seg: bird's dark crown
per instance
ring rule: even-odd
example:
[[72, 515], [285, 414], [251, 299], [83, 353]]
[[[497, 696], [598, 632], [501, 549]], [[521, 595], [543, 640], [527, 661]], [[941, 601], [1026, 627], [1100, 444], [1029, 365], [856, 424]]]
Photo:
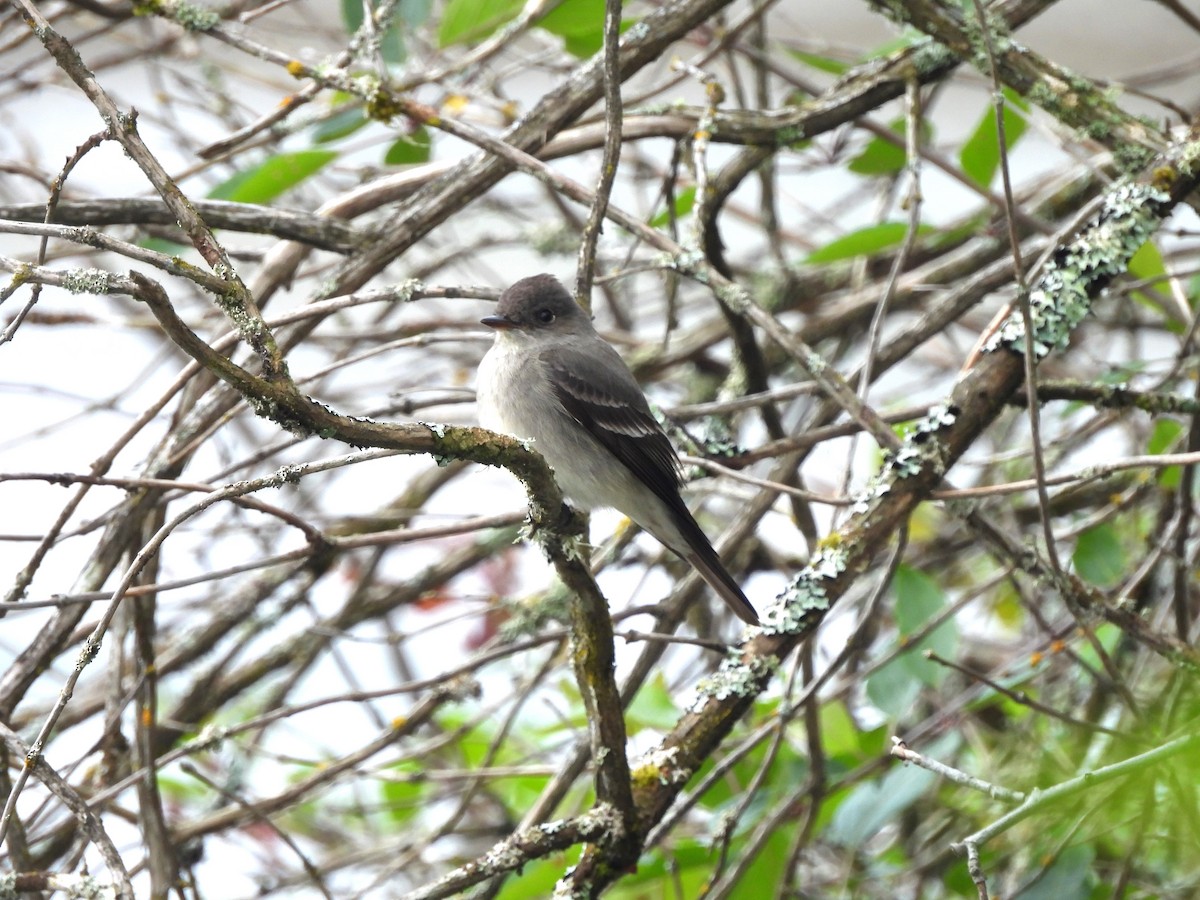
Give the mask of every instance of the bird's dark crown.
[[496, 316], [504, 318], [517, 327], [537, 328], [551, 326], [555, 321], [586, 322], [587, 316], [557, 279], [548, 274], [541, 274], [519, 280], [502, 293], [496, 308]]

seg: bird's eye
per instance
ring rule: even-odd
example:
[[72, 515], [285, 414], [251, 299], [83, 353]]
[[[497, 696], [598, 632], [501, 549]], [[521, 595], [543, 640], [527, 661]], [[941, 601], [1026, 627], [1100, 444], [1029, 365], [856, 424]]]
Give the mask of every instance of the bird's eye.
[[534, 313], [535, 317], [540, 323], [548, 325], [555, 320], [555, 314], [548, 308], [541, 308]]

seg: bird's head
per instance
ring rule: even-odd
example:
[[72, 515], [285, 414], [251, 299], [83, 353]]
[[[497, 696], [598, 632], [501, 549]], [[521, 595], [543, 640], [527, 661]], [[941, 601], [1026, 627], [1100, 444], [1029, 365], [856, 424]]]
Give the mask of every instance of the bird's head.
[[494, 313], [482, 319], [481, 323], [502, 333], [533, 338], [580, 333], [592, 333], [593, 327], [587, 313], [577, 304], [559, 281], [549, 274], [541, 274], [519, 280], [501, 294]]

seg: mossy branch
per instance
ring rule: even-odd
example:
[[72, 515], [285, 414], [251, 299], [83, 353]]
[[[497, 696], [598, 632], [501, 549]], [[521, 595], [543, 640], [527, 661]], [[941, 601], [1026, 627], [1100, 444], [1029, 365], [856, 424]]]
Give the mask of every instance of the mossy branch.
[[920, 30], [961, 60], [969, 62], [990, 78], [994, 61], [996, 75], [1002, 83], [1039, 106], [1064, 124], [1079, 131], [1081, 136], [1098, 142], [1111, 149], [1125, 172], [1138, 172], [1164, 147], [1165, 138], [1158, 126], [1130, 115], [1118, 106], [1111, 95], [1088, 79], [1078, 76], [1012, 39], [1009, 27], [1002, 15], [989, 14], [986, 25], [994, 51], [994, 58], [986, 52], [987, 40], [974, 16], [965, 16], [961, 8], [938, 0], [912, 0], [902, 3], [871, 0], [873, 6], [897, 22]]
[[[653, 752], [657, 758], [671, 760], [669, 777], [638, 780], [637, 801], [640, 830], [648, 830], [671, 806], [682, 787], [717, 748], [769, 681], [774, 667], [818, 627], [834, 604], [871, 566], [876, 554], [941, 483], [945, 474], [1014, 397], [1024, 380], [1024, 363], [1014, 336], [998, 343], [956, 385], [950, 396], [913, 429], [900, 447], [890, 453], [874, 484], [862, 498], [857, 513], [823, 542], [823, 549], [765, 612], [763, 628], [724, 662], [692, 708]], [[1138, 248], [1200, 183], [1200, 125], [1146, 173], [1141, 183], [1115, 185], [1093, 216], [1063, 240], [1032, 290], [1043, 294], [1045, 305], [1035, 326], [1047, 354], [1060, 349], [1092, 303], [1126, 267]], [[1150, 641], [1137, 629], [1130, 633], [1173, 662], [1191, 669], [1195, 659], [1175, 642]], [[1094, 594], [1088, 596], [1093, 611], [1133, 630], [1133, 623], [1116, 607]], [[727, 302], [734, 299], [735, 286], [721, 285]]]

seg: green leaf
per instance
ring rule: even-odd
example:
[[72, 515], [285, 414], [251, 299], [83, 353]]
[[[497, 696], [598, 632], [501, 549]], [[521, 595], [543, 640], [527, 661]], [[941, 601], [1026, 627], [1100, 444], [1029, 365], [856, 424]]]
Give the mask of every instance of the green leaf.
[[[534, 731], [519, 724], [513, 727], [508, 740], [496, 748], [496, 723], [482, 721], [458, 736], [455, 746], [461, 757], [462, 768], [477, 769], [490, 759], [490, 764], [497, 766], [519, 766], [525, 764], [535, 748], [544, 743]], [[507, 774], [503, 776], [492, 776], [488, 778], [489, 792], [503, 803], [514, 818], [518, 818], [526, 812], [544, 790], [550, 779], [549, 774]], [[460, 710], [443, 712], [438, 723], [448, 731], [458, 730], [468, 719]]]
[[[908, 224], [898, 222], [885, 222], [860, 229], [836, 239], [810, 253], [806, 261], [812, 264], [822, 264], [856, 257], [873, 255], [881, 251], [901, 244], [908, 232]], [[933, 230], [931, 226], [922, 225], [917, 233], [924, 234]]]
[[489, 782], [489, 789], [499, 797], [516, 820], [532, 807], [550, 782], [550, 776], [529, 774], [495, 779]]
[[833, 842], [848, 847], [860, 847], [880, 830], [927, 793], [937, 778], [933, 773], [915, 766], [897, 766], [882, 777], [859, 785], [838, 807], [831, 821], [827, 835]]
[[302, 182], [325, 166], [338, 155], [334, 150], [309, 150], [272, 156], [256, 167], [238, 173], [209, 192], [209, 198], [244, 203], [265, 203], [274, 199]]
[[866, 690], [867, 696], [871, 703], [892, 719], [899, 719], [908, 712], [918, 697], [922, 688], [922, 682], [898, 657], [867, 677]]
[[808, 66], [816, 70], [839, 76], [849, 70], [850, 64], [827, 57], [798, 50], [788, 50], [789, 55]]
[[428, 19], [432, 10], [433, 0], [399, 0], [396, 22], [412, 29], [424, 24]]
[[172, 776], [161, 770], [157, 775], [157, 786], [163, 797], [181, 805], [188, 804], [201, 804], [205, 802], [206, 786], [192, 777], [184, 777]]
[[384, 809], [396, 823], [402, 823], [409, 820], [423, 808], [424, 797], [427, 792], [427, 783], [420, 778], [424, 773], [422, 766], [411, 760], [395, 762], [385, 770], [397, 774], [396, 778], [385, 778], [380, 782]]
[[517, 17], [524, 5], [524, 0], [449, 0], [444, 10], [438, 33], [438, 45], [443, 48], [457, 44], [472, 43], [485, 39], [502, 26]]
[[1087, 887], [1096, 851], [1091, 845], [1081, 845], [1067, 848], [1055, 858], [1048, 868], [1037, 872], [1032, 872], [1022, 881], [1033, 882], [1013, 895], [1014, 900], [1065, 900], [1088, 897], [1089, 893]]
[[[331, 142], [346, 137], [367, 125], [369, 121], [364, 115], [359, 105], [348, 107], [336, 113], [316, 125], [313, 131], [313, 139], [318, 144]], [[345, 96], [335, 101], [340, 103], [345, 101]]]
[[543, 28], [560, 37], [571, 35], [588, 35], [595, 31], [604, 31], [604, 10], [605, 0], [565, 0], [537, 20], [538, 28]]
[[[677, 221], [690, 213], [694, 206], [696, 189], [694, 185], [683, 189], [676, 194], [674, 200], [674, 217]], [[665, 210], [652, 218], [649, 224], [654, 228], [663, 228], [667, 226], [671, 219], [669, 212]]]
[[860, 153], [850, 161], [847, 167], [849, 171], [866, 176], [892, 175], [903, 169], [907, 156], [906, 151], [903, 146], [876, 137], [869, 141]]
[[[565, 0], [536, 22], [537, 26], [563, 39], [565, 50], [578, 58], [589, 58], [601, 50], [603, 43], [605, 0]], [[622, 19], [619, 29], [622, 33], [634, 24], [638, 19]]]
[[540, 900], [552, 896], [557, 881], [562, 877], [564, 870], [577, 861], [583, 848], [578, 844], [560, 854], [556, 854], [544, 859], [536, 859], [525, 864], [520, 871], [520, 877], [510, 877], [504, 880], [503, 886], [497, 895], [497, 900]]
[[627, 726], [631, 735], [644, 728], [666, 731], [675, 725], [680, 716], [680, 711], [668, 687], [665, 677], [660, 672], [642, 688], [635, 696], [626, 715]]
[[[851, 160], [847, 167], [851, 171], [857, 174], [867, 176], [890, 176], [900, 171], [905, 165], [907, 158], [904, 140], [907, 128], [906, 120], [899, 119], [891, 123], [890, 130], [898, 137], [898, 142], [886, 140], [880, 137], [873, 137], [855, 158]], [[932, 126], [923, 120], [920, 127], [923, 143], [931, 142], [933, 133]]]
[[[698, 802], [701, 807], [718, 815], [735, 807], [745, 796], [740, 785], [747, 784], [763, 766], [769, 749], [761, 742], [746, 754], [734, 767], [728, 777], [716, 779]], [[773, 784], [781, 785], [784, 791], [791, 791], [794, 785], [803, 783], [810, 773], [808, 756], [800, 752], [788, 741], [775, 748], [775, 756], [772, 764]], [[695, 776], [697, 784], [711, 773], [714, 764], [709, 759]], [[740, 823], [742, 828], [750, 827], [755, 815], [750, 815]], [[760, 798], [765, 804], [770, 802], [769, 798], [765, 795], [755, 800], [755, 809], [762, 810], [758, 803]], [[756, 708], [761, 709], [763, 704], [756, 704]]]
[[[977, 891], [965, 864], [959, 865], [951, 865], [945, 868], [942, 873], [942, 882], [946, 891], [944, 896], [955, 897], [973, 897]], [[992, 871], [992, 869], [986, 869], [983, 871]]]
[[[1106, 622], [1094, 627], [1093, 632], [1101, 647], [1106, 653], [1111, 654], [1119, 643], [1126, 638], [1124, 633], [1118, 626]], [[1101, 670], [1104, 666], [1096, 650], [1089, 641], [1081, 641], [1075, 649], [1085, 666]]]
[[858, 755], [860, 751], [859, 731], [856, 724], [843, 704], [838, 701], [831, 701], [820, 708], [819, 720], [822, 746], [827, 757], [835, 757], [842, 756], [853, 757]]
[[[636, 869], [623, 876], [605, 895], [612, 900], [644, 900], [651, 897], [664, 897], [662, 891], [665, 885], [671, 885], [675, 892], [674, 896], [699, 897], [703, 895], [705, 886], [712, 874], [713, 854], [712, 849], [693, 839], [680, 837], [648, 852], [638, 862]], [[542, 896], [551, 896], [549, 892]]]
[[1112, 525], [1105, 523], [1092, 527], [1078, 536], [1072, 560], [1077, 574], [1084, 580], [1099, 587], [1111, 587], [1120, 581], [1126, 567], [1124, 550]]
[[[897, 599], [895, 615], [901, 636], [905, 638], [921, 630], [945, 608], [946, 600], [941, 588], [931, 577], [917, 569], [902, 565], [898, 568], [892, 583], [892, 589]], [[946, 675], [944, 667], [924, 658], [923, 652], [930, 649], [943, 658], [952, 656], [957, 646], [957, 629], [951, 617], [940, 624], [911, 648], [898, 662], [912, 674], [926, 684], [935, 685]]]
[[191, 245], [166, 239], [154, 237], [148, 237], [138, 242], [138, 246], [169, 256], [181, 256], [194, 249]]
[[1147, 241], [1134, 255], [1130, 260], [1128, 267], [1129, 273], [1140, 280], [1147, 280], [1154, 279], [1154, 283], [1149, 285], [1150, 289], [1164, 292], [1169, 290], [1169, 284], [1166, 279], [1166, 267], [1162, 255], [1153, 241]]
[[1184, 430], [1182, 423], [1174, 419], [1166, 418], [1156, 419], [1146, 446], [1149, 454], [1160, 455], [1177, 449]]
[[1175, 333], [1182, 333], [1184, 327], [1179, 310], [1174, 304], [1166, 305], [1163, 299], [1171, 296], [1171, 286], [1166, 277], [1166, 267], [1161, 253], [1153, 241], [1147, 241], [1131, 258], [1128, 267], [1128, 273], [1138, 279], [1151, 282], [1142, 290], [1133, 291], [1132, 295], [1135, 301], [1163, 317], [1166, 321], [1168, 329]]
[[897, 598], [896, 619], [902, 635], [906, 636], [920, 629], [924, 624], [944, 607], [945, 599], [941, 589], [931, 577], [919, 570], [906, 565], [900, 565], [892, 581], [892, 589]]
[[784, 883], [790, 847], [796, 826], [776, 828], [770, 835], [754, 857], [743, 877], [738, 880], [733, 890], [728, 896], [733, 900], [761, 900], [764, 896], [764, 885], [780, 885]]
[[[960, 163], [963, 171], [970, 179], [983, 188], [989, 187], [1000, 164], [999, 138], [993, 106], [989, 105], [977, 125], [972, 135], [965, 143], [960, 153]], [[1028, 109], [1028, 104], [1014, 92], [1004, 89], [1005, 100], [1002, 113], [1005, 132], [1006, 150], [1011, 150], [1028, 127], [1024, 114]]]
[[583, 56], [590, 56], [601, 48], [603, 41], [603, 27], [605, 11], [605, 0], [565, 0], [537, 21], [537, 26], [570, 42], [574, 40], [581, 49], [589, 46], [593, 48]]
[[[1174, 451], [1178, 447], [1184, 432], [1184, 426], [1176, 420], [1167, 418], [1155, 419], [1147, 445], [1147, 454], [1158, 455]], [[1157, 480], [1160, 487], [1169, 490], [1177, 488], [1183, 472], [1178, 466], [1168, 466], [1158, 472]]]
[[[727, 805], [735, 794], [728, 779], [717, 779], [701, 797], [699, 803], [700, 808], [712, 811], [720, 809]], [[712, 760], [706, 760], [697, 773], [696, 778], [696, 784], [713, 768]]]
[[603, 31], [584, 35], [568, 35], [563, 37], [563, 46], [568, 53], [579, 59], [587, 59], [599, 52], [603, 46]]
[[363, 5], [361, 0], [341, 0], [340, 7], [343, 21], [348, 35], [352, 35], [360, 28], [364, 18], [363, 11]]
[[1016, 628], [1025, 620], [1025, 610], [1019, 594], [1009, 580], [1005, 580], [998, 585], [989, 605], [989, 611], [1004, 625], [1009, 628]]
[[403, 64], [407, 57], [407, 49], [404, 43], [402, 33], [394, 24], [385, 30], [380, 39], [380, 56], [388, 65], [397, 66]]
[[491, 743], [492, 735], [486, 723], [466, 731], [458, 740], [457, 747], [461, 755], [464, 769], [480, 768], [487, 757]]
[[424, 126], [418, 126], [410, 135], [404, 136], [390, 145], [385, 155], [384, 161], [386, 165], [406, 165], [424, 163], [430, 159], [431, 139], [429, 134]]

